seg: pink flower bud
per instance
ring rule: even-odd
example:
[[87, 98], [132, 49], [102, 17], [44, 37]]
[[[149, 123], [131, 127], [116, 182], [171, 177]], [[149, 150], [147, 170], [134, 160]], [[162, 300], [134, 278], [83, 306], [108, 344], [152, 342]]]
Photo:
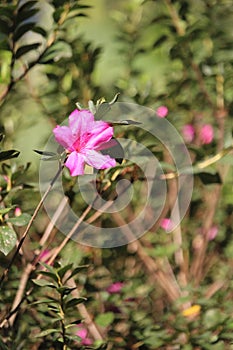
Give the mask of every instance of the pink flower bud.
[[16, 207], [14, 213], [15, 216], [17, 217], [21, 215], [22, 213], [21, 209], [18, 207]]
[[182, 133], [183, 137], [186, 142], [192, 142], [194, 138], [195, 133], [195, 129], [194, 129], [193, 125], [189, 124], [185, 124], [187, 125], [184, 125], [182, 129]]
[[218, 233], [218, 227], [215, 225], [211, 227], [208, 232], [207, 235], [208, 240], [214, 240]]
[[86, 328], [81, 324], [76, 325], [78, 326], [78, 331], [77, 329], [76, 335], [81, 338], [81, 344], [84, 345], [92, 345], [93, 343], [93, 341], [89, 338], [88, 337], [88, 332]]
[[166, 231], [168, 231], [172, 230], [173, 224], [171, 220], [172, 219], [167, 218], [163, 218], [161, 221], [160, 226], [162, 228]]
[[214, 137], [214, 132], [213, 128], [210, 124], [206, 124], [201, 128], [200, 135], [200, 139], [202, 144], [208, 144], [212, 142]]
[[159, 118], [163, 118], [167, 116], [168, 112], [168, 108], [165, 106], [161, 106], [157, 108], [156, 113]]
[[108, 293], [113, 294], [119, 293], [123, 287], [124, 283], [122, 282], [116, 282], [114, 283], [113, 283], [106, 289]]

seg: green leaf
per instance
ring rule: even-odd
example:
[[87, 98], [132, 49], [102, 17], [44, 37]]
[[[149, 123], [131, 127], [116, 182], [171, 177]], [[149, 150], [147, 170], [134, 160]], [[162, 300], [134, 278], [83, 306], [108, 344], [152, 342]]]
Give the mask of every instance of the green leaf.
[[32, 150], [35, 152], [41, 155], [48, 156], [53, 156], [57, 154], [53, 152], [48, 152], [36, 150]]
[[12, 218], [7, 219], [7, 222], [9, 222], [16, 226], [20, 226], [18, 227], [24, 226], [28, 224], [31, 218], [31, 214], [30, 216], [28, 213], [24, 213], [20, 215], [20, 216]]
[[58, 294], [59, 292], [62, 296], [70, 294], [72, 291], [77, 289], [77, 287], [69, 287], [64, 286], [57, 288]]
[[34, 44], [25, 45], [18, 48], [15, 54], [15, 58], [17, 59], [27, 53], [38, 48], [41, 44], [42, 43], [32, 43]]
[[18, 12], [22, 12], [25, 11], [23, 12], [30, 10], [33, 6], [37, 4], [38, 1], [36, 0], [30, 0], [32, 1], [28, 1], [18, 8]]
[[32, 17], [38, 13], [39, 11], [39, 9], [37, 8], [33, 8], [35, 9], [31, 9], [26, 11], [19, 11], [17, 15], [16, 21], [17, 22], [15, 23], [20, 25], [23, 21], [27, 20], [31, 17]]
[[73, 264], [69, 264], [65, 266], [60, 268], [60, 269], [57, 270], [57, 272], [60, 278], [62, 279], [67, 271], [68, 271], [72, 268]]
[[33, 22], [30, 22], [22, 25], [18, 27], [14, 33], [13, 39], [15, 42], [19, 40], [24, 34], [33, 29], [33, 28], [35, 24], [34, 20]]
[[39, 333], [40, 334], [33, 335], [37, 338], [40, 337], [44, 337], [50, 334], [57, 333], [59, 333], [59, 330], [57, 329], [48, 329], [46, 330], [45, 330]]
[[17, 206], [10, 206], [12, 207], [5, 208], [1, 208], [0, 211], [0, 215], [5, 215], [6, 214], [16, 207]]
[[0, 251], [5, 255], [6, 255], [14, 248], [16, 244], [17, 238], [15, 231], [11, 228], [7, 226], [0, 226]]
[[32, 282], [37, 285], [41, 287], [45, 287], [56, 288], [52, 283], [46, 280], [42, 279], [32, 279]]
[[58, 275], [57, 277], [56, 273], [48, 271], [40, 271], [40, 275], [41, 274], [45, 276], [49, 277], [55, 281], [57, 284], [58, 282]]
[[98, 315], [95, 319], [95, 321], [98, 325], [102, 327], [106, 327], [110, 325], [113, 322], [114, 318], [115, 317], [113, 312], [106, 312], [106, 313]]
[[34, 26], [36, 27], [33, 27], [32, 31], [41, 35], [44, 37], [48, 36], [47, 35], [46, 29], [45, 31], [42, 27], [38, 26]]
[[79, 298], [74, 298], [70, 300], [65, 304], [65, 308], [67, 309], [72, 308], [81, 303], [85, 302], [88, 299], [86, 298], [81, 297]]
[[39, 63], [43, 63], [41, 64], [47, 63], [51, 61], [58, 61], [62, 58], [70, 58], [72, 55], [72, 50], [69, 44], [63, 41], [57, 41], [57, 42], [47, 49], [40, 59]]
[[15, 150], [10, 150], [6, 151], [1, 151], [0, 154], [0, 161], [4, 161], [9, 159], [18, 157], [20, 153], [19, 151]]
[[81, 270], [86, 269], [87, 269], [89, 265], [82, 265], [84, 266], [79, 266], [73, 269], [72, 273], [67, 277], [66, 281], [67, 281], [71, 278], [78, 274]]

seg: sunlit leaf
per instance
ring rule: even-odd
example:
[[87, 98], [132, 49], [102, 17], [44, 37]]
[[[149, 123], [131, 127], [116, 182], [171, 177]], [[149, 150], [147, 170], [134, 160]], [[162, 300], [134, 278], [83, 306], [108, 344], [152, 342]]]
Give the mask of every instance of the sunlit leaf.
[[15, 56], [16, 59], [20, 58], [21, 56], [29, 52], [38, 48], [41, 44], [42, 43], [34, 43], [32, 44], [26, 45], [19, 47], [20, 48], [16, 51]]
[[95, 321], [98, 325], [102, 327], [106, 327], [110, 325], [113, 321], [115, 317], [113, 312], [107, 312], [103, 314], [99, 314], [95, 319]]
[[7, 221], [16, 226], [20, 226], [18, 227], [24, 226], [28, 224], [31, 218], [31, 217], [28, 213], [24, 213], [19, 216], [12, 218], [7, 219]]
[[15, 231], [11, 228], [7, 226], [0, 226], [0, 250], [4, 255], [8, 255], [9, 252], [14, 248], [16, 244], [17, 238]]
[[14, 41], [18, 41], [24, 34], [33, 29], [33, 28], [35, 24], [35, 23], [36, 22], [32, 21], [31, 22], [23, 24], [18, 27], [14, 33], [13, 39]]

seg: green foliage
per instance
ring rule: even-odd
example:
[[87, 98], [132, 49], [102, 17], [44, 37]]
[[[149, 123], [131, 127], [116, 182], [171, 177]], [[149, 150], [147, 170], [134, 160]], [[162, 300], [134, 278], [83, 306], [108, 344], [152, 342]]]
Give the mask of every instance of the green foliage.
[[[232, 179], [232, 115], [233, 111], [232, 60], [232, 2], [227, 0], [180, 0], [125, 0], [73, 1], [64, 0], [44, 1], [2, 1], [0, 7], [0, 100], [1, 106], [0, 135], [1, 147], [3, 142], [2, 133], [6, 135], [0, 154], [0, 261], [2, 274], [0, 299], [1, 317], [0, 349], [117, 349], [163, 350], [178, 349], [189, 350], [204, 349], [229, 350], [233, 349], [232, 328], [232, 256], [233, 252], [232, 233], [232, 210], [233, 206]], [[64, 154], [43, 151], [44, 144], [53, 127], [63, 121], [74, 108], [78, 100], [84, 108], [88, 106], [97, 119], [105, 118], [114, 126], [115, 136], [135, 140], [146, 146], [159, 161], [167, 178], [168, 198], [162, 215], [169, 217], [176, 178], [183, 173], [177, 174], [173, 163], [168, 159], [163, 145], [143, 129], [144, 115], [137, 123], [122, 116], [121, 122], [107, 119], [112, 104], [117, 100], [119, 91], [121, 100], [142, 104], [155, 110], [160, 104], [169, 108], [168, 120], [181, 132], [184, 125], [193, 124], [196, 137], [186, 144], [194, 164], [192, 169], [182, 169], [185, 174], [194, 171], [194, 188], [192, 200], [185, 218], [176, 231], [168, 234], [156, 223], [146, 235], [125, 247], [101, 250], [79, 245], [72, 241], [56, 254], [66, 238], [49, 220], [45, 212], [41, 210], [31, 228], [29, 236], [20, 241], [40, 199], [37, 174], [39, 161], [64, 161]], [[98, 172], [96, 179], [97, 190], [104, 200], [117, 198], [117, 182], [126, 178], [134, 187], [134, 196], [129, 206], [119, 214], [121, 220], [132, 219], [144, 204], [145, 177], [139, 165], [144, 163], [143, 153], [137, 155], [138, 164], [124, 160], [125, 151], [118, 142], [117, 154], [121, 156], [115, 168]], [[64, 192], [73, 210], [84, 211], [86, 206], [79, 190], [78, 182], [64, 168], [63, 177]], [[97, 217], [93, 224], [104, 227], [119, 226], [119, 216], [108, 213]], [[200, 137], [201, 125], [212, 124], [215, 139], [209, 144], [202, 144]], [[91, 340], [92, 345], [85, 345], [77, 334], [77, 324], [82, 324]], [[108, 287], [119, 281], [123, 282], [123, 288], [116, 292], [109, 292]], [[11, 260], [17, 241], [23, 243], [16, 257]], [[86, 217], [91, 221], [96, 213], [92, 209]], [[17, 206], [23, 212], [20, 216], [15, 215]], [[161, 201], [158, 192], [155, 205]]]

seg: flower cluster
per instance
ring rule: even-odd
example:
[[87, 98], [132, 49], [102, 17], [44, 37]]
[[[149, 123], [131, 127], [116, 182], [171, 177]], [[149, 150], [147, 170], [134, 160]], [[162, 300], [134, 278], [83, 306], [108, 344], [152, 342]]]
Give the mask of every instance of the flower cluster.
[[[214, 135], [214, 131], [212, 125], [209, 124], [205, 124], [201, 127], [199, 135], [201, 143], [202, 144], [209, 144], [213, 141]], [[195, 137], [196, 132], [194, 126], [191, 124], [187, 124], [183, 126], [182, 131], [183, 136], [185, 141], [189, 143], [193, 141]]]

